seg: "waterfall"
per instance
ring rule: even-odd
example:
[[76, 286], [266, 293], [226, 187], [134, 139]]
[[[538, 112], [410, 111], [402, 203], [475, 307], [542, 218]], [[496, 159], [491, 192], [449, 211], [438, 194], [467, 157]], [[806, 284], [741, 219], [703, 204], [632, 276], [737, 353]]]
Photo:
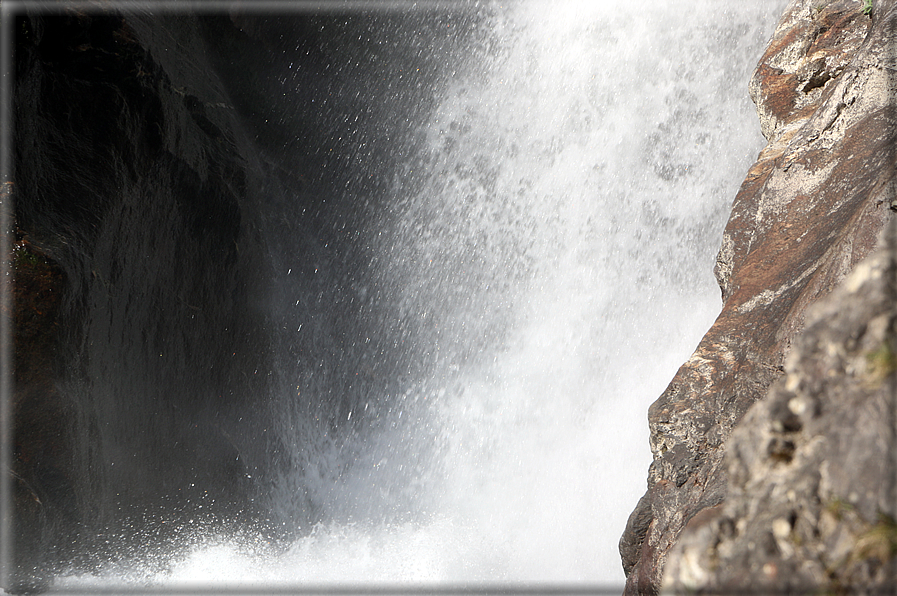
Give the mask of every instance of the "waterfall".
[[[272, 509], [296, 534], [287, 546], [268, 546], [260, 535], [212, 536], [163, 571], [148, 572], [149, 581], [167, 584], [469, 582], [542, 582], [618, 586], [624, 581], [616, 545], [629, 513], [643, 492], [649, 461], [647, 411], [720, 311], [720, 297], [711, 269], [737, 185], [764, 144], [746, 85], [786, 0], [675, 0], [654, 5], [601, 0], [472, 4], [452, 9], [472, 13], [465, 35], [429, 43], [423, 23], [456, 24], [416, 12], [410, 26], [401, 10], [387, 10], [370, 17], [397, 35], [422, 31], [418, 51], [443, 52], [426, 63], [434, 72], [416, 74], [413, 68], [380, 73], [392, 97], [428, 97], [425, 105], [394, 101], [359, 130], [341, 115], [339, 157], [338, 187], [322, 217], [304, 219], [308, 201], [298, 195], [272, 199], [268, 234], [272, 235], [272, 308], [279, 323], [280, 394], [275, 398], [276, 434], [286, 452], [279, 474], [270, 479]], [[60, 586], [76, 586], [131, 577], [115, 568], [96, 576], [62, 577]], [[343, 253], [337, 254], [323, 235], [310, 242], [307, 230], [325, 220]], [[340, 270], [340, 293], [313, 277], [327, 269]], [[352, 65], [334, 65], [333, 76], [353, 76]], [[282, 75], [285, 82], [296, 77], [292, 63]]]

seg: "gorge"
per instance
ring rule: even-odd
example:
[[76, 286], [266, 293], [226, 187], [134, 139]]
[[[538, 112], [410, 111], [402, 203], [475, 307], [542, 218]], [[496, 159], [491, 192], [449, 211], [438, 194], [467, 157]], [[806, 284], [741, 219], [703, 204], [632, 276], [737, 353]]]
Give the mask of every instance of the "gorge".
[[[776, 379], [808, 305], [829, 292], [871, 251], [889, 215], [891, 130], [886, 42], [893, 2], [877, 1], [870, 17], [858, 1], [803, 2], [675, 0], [647, 11], [633, 3], [567, 0], [546, 11], [542, 2], [494, 2], [283, 5], [262, 10], [246, 2], [193, 10], [85, 3], [58, 12], [41, 3], [3, 4], [4, 39], [12, 39], [11, 150], [3, 194], [13, 286], [6, 315], [8, 393], [3, 497], [13, 504], [14, 524], [4, 524], [7, 592], [117, 587], [353, 585], [546, 585], [650, 593], [660, 590], [665, 561], [686, 590], [734, 584], [713, 578], [690, 534], [727, 493], [722, 454], [733, 426]], [[624, 530], [622, 570], [616, 544], [650, 467], [649, 488]], [[762, 122], [747, 96], [748, 79]]]

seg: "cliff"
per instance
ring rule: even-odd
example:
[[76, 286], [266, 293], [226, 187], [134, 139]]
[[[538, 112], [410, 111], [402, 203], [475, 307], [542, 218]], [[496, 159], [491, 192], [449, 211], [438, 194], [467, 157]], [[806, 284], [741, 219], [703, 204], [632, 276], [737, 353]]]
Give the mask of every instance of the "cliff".
[[257, 306], [264, 290], [266, 246], [259, 229], [259, 189], [264, 172], [236, 118], [223, 83], [204, 56], [200, 22], [187, 16], [156, 27], [179, 52], [180, 61], [167, 62], [165, 47], [138, 18], [70, 10], [56, 15], [16, 15], [13, 126], [14, 177], [10, 184], [15, 229], [13, 326], [15, 344], [13, 402], [12, 490], [16, 506], [13, 537], [15, 560], [5, 587], [13, 592], [40, 589], [63, 566], [93, 566], [100, 557], [125, 554], [138, 544], [184, 543], [188, 527], [213, 526], [224, 518], [264, 519], [266, 513], [248, 504], [258, 492], [251, 479], [267, 448], [256, 446], [257, 418], [246, 428], [240, 421], [264, 410], [270, 379], [252, 372], [270, 370], [269, 322]]
[[[648, 473], [648, 490], [631, 515], [619, 546], [627, 579], [625, 594], [653, 594], [659, 591], [667, 562], [679, 580], [690, 576], [696, 586], [752, 588], [744, 583], [758, 576], [758, 569], [774, 569], [730, 550], [731, 531], [745, 539], [742, 545], [773, 544], [743, 537], [753, 518], [733, 511], [768, 511], [775, 521], [770, 540], [790, 534], [800, 515], [781, 514], [769, 499], [769, 491], [791, 499], [794, 508], [813, 491], [787, 491], [775, 466], [800, 466], [803, 441], [788, 433], [803, 433], [808, 442], [827, 422], [794, 419], [814, 414], [787, 414], [790, 397], [766, 398], [771, 386], [783, 376], [785, 359], [806, 323], [808, 307], [831, 292], [872, 251], [894, 208], [894, 39], [897, 5], [893, 0], [877, 0], [869, 16], [857, 0], [793, 0], [788, 6], [749, 84], [767, 143], [736, 195], [715, 269], [724, 302], [720, 316], [649, 412], [653, 461]], [[826, 416], [832, 436], [851, 431], [858, 446], [884, 440], [877, 426], [847, 426], [859, 421], [847, 416]], [[694, 565], [696, 547], [670, 555], [687, 525], [719, 553]], [[832, 464], [822, 499], [850, 499], [833, 488], [846, 486], [845, 468]], [[862, 535], [861, 525], [877, 523], [869, 505], [856, 515], [854, 530]], [[815, 554], [826, 539], [804, 532], [799, 539]], [[871, 330], [867, 342], [886, 342], [884, 330]], [[760, 425], [733, 432], [754, 404], [758, 404], [742, 425]], [[766, 452], [750, 456], [745, 440]], [[789, 392], [800, 373], [789, 369]], [[882, 377], [875, 382], [883, 396], [888, 385]], [[853, 570], [835, 576], [849, 583]], [[795, 575], [795, 584], [818, 575]], [[761, 470], [755, 459], [762, 459], [771, 467]], [[866, 310], [879, 317], [882, 305]], [[764, 423], [764, 443], [756, 443]], [[881, 466], [866, 473], [885, 474]], [[729, 570], [715, 578], [713, 569]], [[821, 462], [831, 453], [817, 452]]]
[[692, 519], [669, 554], [665, 572], [665, 590], [688, 593], [734, 593], [747, 586], [759, 593], [817, 592], [861, 594], [893, 593], [897, 586], [897, 366], [897, 225], [891, 225], [880, 249], [858, 265], [852, 274], [829, 296], [807, 309], [806, 326], [787, 357], [785, 376], [774, 384], [766, 397], [749, 410], [730, 438], [726, 460], [730, 488], [724, 505], [706, 511]]

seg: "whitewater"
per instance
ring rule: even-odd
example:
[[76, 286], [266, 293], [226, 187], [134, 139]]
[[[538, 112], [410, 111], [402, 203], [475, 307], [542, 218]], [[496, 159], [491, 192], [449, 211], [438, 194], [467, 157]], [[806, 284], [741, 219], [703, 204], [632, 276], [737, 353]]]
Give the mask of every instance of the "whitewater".
[[[719, 313], [721, 295], [711, 272], [729, 207], [747, 170], [764, 144], [746, 83], [784, 7], [784, 0], [673, 0], [661, 3], [532, 0], [514, 3], [470, 3], [469, 10], [484, 11], [482, 44], [418, 127], [418, 142], [390, 177], [391, 208], [375, 226], [370, 267], [379, 289], [388, 289], [391, 315], [416, 326], [414, 357], [427, 363], [427, 378], [409, 377], [390, 403], [355, 434], [336, 441], [296, 441], [304, 465], [294, 478], [282, 478], [272, 498], [287, 511], [299, 486], [318, 509], [317, 520], [288, 545], [274, 544], [248, 529], [223, 536], [192, 533], [188, 551], [157, 566], [120, 561], [90, 574], [81, 572], [57, 578], [55, 589], [88, 589], [101, 586], [234, 589], [263, 586], [335, 586], [542, 585], [622, 587], [624, 579], [616, 544], [644, 488], [649, 462], [647, 411]], [[359, 402], [356, 416], [378, 405]], [[393, 7], [389, 18], [402, 19], [402, 9]]]

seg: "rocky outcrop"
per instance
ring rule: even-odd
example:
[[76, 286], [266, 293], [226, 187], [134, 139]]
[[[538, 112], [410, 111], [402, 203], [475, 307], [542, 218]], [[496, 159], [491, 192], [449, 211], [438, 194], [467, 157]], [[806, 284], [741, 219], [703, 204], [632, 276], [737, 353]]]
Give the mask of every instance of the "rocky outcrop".
[[625, 594], [654, 594], [660, 589], [667, 555], [688, 523], [700, 525], [709, 513], [697, 515], [726, 501], [728, 481], [724, 459], [731, 432], [749, 409], [782, 376], [784, 359], [797, 333], [804, 327], [807, 308], [834, 288], [872, 249], [894, 206], [894, 156], [895, 128], [893, 35], [897, 9], [895, 0], [877, 0], [870, 16], [856, 0], [792, 0], [751, 80], [750, 88], [768, 144], [750, 170], [734, 202], [715, 269], [724, 301], [722, 313], [649, 412], [653, 461], [649, 469], [648, 489], [630, 518], [619, 546], [627, 579]]
[[897, 366], [897, 218], [882, 248], [862, 263], [834, 293], [808, 309], [806, 327], [787, 358], [786, 375], [774, 384], [768, 396], [750, 409], [729, 440], [727, 459], [729, 491], [725, 504], [693, 519], [668, 557], [664, 580], [668, 590], [687, 593], [734, 593], [748, 586], [760, 593], [814, 592], [862, 594], [894, 593], [897, 588]]

